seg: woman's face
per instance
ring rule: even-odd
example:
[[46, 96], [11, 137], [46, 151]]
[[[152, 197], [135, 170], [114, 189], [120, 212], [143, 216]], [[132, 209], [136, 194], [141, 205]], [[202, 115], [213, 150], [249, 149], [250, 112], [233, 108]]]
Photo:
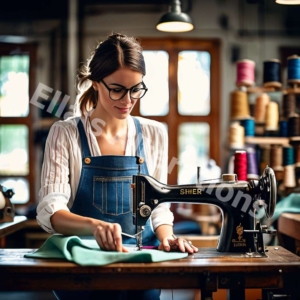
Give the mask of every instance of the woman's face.
[[[122, 96], [125, 92], [124, 88], [129, 89], [137, 85], [142, 82], [143, 76], [140, 72], [134, 71], [127, 68], [121, 68], [116, 71], [98, 82], [93, 82], [94, 88], [98, 90], [98, 100], [96, 110], [103, 116], [110, 116], [119, 119], [125, 119], [130, 113], [138, 100], [130, 98], [130, 90], [119, 100], [114, 101], [110, 98], [110, 94], [115, 100]], [[111, 89], [111, 92], [108, 90]]]

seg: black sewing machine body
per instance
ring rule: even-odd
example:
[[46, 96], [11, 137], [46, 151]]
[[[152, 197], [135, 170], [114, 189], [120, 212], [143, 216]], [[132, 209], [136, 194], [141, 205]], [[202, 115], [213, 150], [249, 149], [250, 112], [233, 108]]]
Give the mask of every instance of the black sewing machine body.
[[10, 200], [10, 199], [14, 194], [13, 190], [11, 189], [7, 189], [1, 185], [0, 186], [0, 223], [11, 222], [14, 220], [15, 211], [13, 203]]
[[277, 195], [275, 176], [273, 170], [267, 167], [259, 180], [243, 181], [238, 181], [234, 174], [223, 176], [223, 179], [201, 182], [197, 184], [181, 185], [168, 185], [160, 183], [152, 177], [145, 175], [133, 175], [133, 221], [136, 226], [137, 231], [144, 226], [154, 209], [162, 202], [181, 203], [208, 204], [214, 205], [220, 208], [222, 215], [222, 225], [217, 250], [221, 252], [233, 252], [258, 253], [265, 254], [262, 235], [264, 233], [270, 234], [274, 233], [256, 221], [256, 210], [264, 206], [267, 218], [272, 217], [276, 203], [276, 193]]

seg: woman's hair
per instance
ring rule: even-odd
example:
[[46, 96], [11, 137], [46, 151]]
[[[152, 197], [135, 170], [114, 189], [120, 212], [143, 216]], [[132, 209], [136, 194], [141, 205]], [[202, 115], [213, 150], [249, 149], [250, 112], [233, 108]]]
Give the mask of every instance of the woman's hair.
[[104, 41], [99, 43], [88, 60], [87, 64], [82, 66], [79, 70], [77, 87], [78, 91], [78, 100], [81, 112], [85, 112], [96, 106], [98, 98], [97, 91], [94, 90], [92, 86], [92, 81], [98, 82], [103, 78], [111, 74], [120, 68], [127, 67], [132, 70], [137, 71], [144, 75], [146, 74], [144, 58], [142, 52], [142, 48], [138, 40], [138, 39], [120, 34], [112, 34]]

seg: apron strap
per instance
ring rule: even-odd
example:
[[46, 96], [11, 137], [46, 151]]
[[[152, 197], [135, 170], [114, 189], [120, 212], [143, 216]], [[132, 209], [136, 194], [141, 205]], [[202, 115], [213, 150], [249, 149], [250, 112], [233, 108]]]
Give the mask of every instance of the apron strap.
[[141, 166], [141, 169], [142, 173], [148, 175], [148, 170], [146, 161], [145, 156], [143, 141], [142, 131], [141, 127], [140, 122], [136, 117], [133, 117], [133, 119], [135, 123], [137, 135], [136, 140], [137, 147], [136, 154], [139, 158], [140, 157], [144, 158], [144, 162]]
[[85, 131], [81, 120], [80, 117], [77, 117], [76, 120], [79, 133], [81, 141], [82, 150], [83, 158], [90, 157], [91, 155], [91, 154], [88, 143]]

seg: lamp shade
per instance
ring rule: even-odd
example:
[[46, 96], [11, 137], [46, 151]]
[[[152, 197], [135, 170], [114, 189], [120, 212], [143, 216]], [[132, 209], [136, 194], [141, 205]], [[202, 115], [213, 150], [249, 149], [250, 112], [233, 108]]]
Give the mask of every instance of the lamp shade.
[[190, 17], [185, 13], [181, 12], [181, 5], [179, 0], [172, 0], [169, 7], [169, 11], [162, 16], [156, 26], [156, 29], [161, 31], [170, 32], [184, 32], [193, 30], [194, 26]]
[[289, 5], [298, 5], [300, 4], [300, 0], [276, 0], [274, 1], [278, 4]]

